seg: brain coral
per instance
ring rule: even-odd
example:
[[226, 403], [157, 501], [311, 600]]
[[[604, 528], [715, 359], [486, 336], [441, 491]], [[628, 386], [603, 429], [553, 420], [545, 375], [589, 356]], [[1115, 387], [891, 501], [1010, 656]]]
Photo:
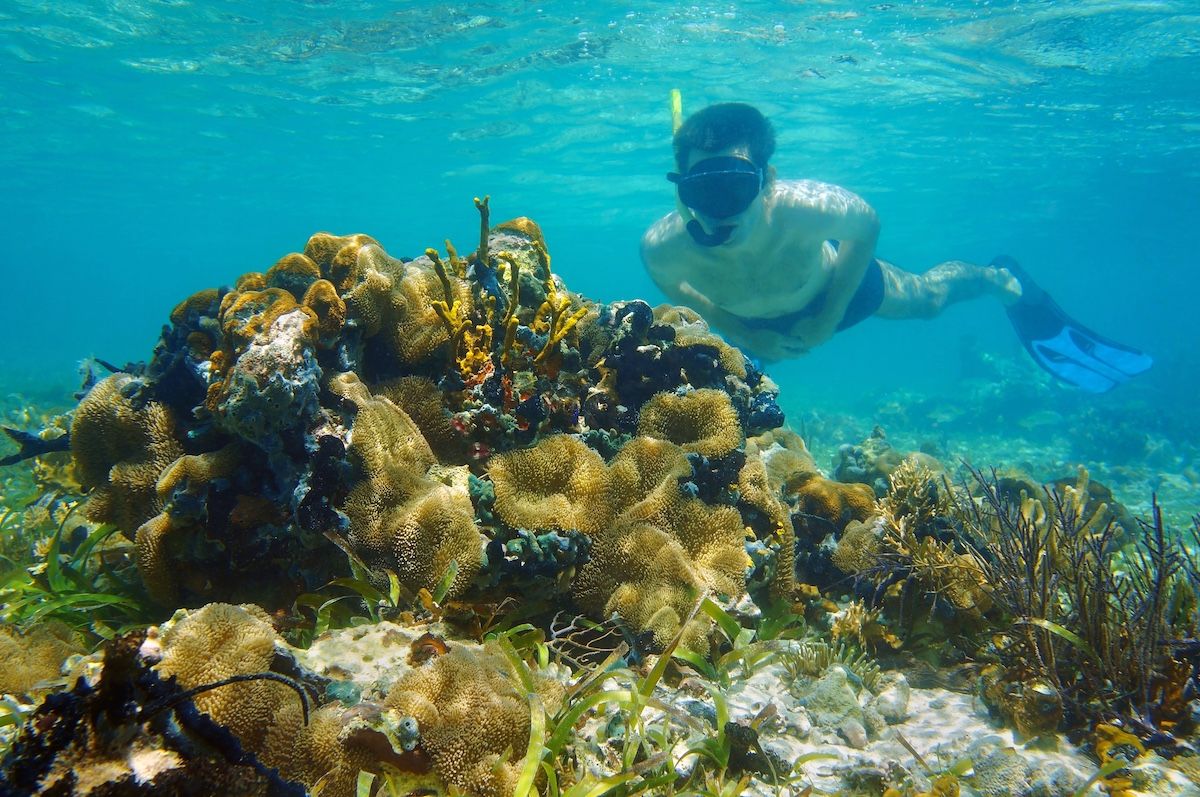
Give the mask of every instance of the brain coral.
[[351, 491], [343, 508], [350, 521], [350, 542], [372, 566], [394, 570], [404, 585], [412, 591], [435, 588], [453, 560], [459, 569], [448, 593], [452, 597], [463, 593], [482, 564], [482, 538], [475, 526], [465, 467], [442, 469], [434, 479], [436, 459], [418, 427], [408, 415], [388, 399], [372, 395], [353, 374], [343, 374], [330, 380], [330, 389], [358, 406], [351, 430], [349, 451], [365, 476]]
[[658, 393], [644, 404], [640, 411], [638, 429], [639, 434], [669, 441], [678, 445], [686, 452], [700, 454], [706, 457], [718, 458], [730, 453], [742, 443], [743, 437], [737, 414], [727, 393], [713, 389], [699, 389], [680, 395], [673, 393]]
[[537, 529], [578, 530], [590, 535], [596, 534], [607, 526], [612, 517], [611, 480], [608, 469], [600, 455], [571, 435], [553, 435], [540, 440], [534, 447], [509, 452], [491, 458], [488, 472], [495, 486], [495, 511], [504, 522], [516, 528]]
[[156, 484], [161, 473], [184, 452], [174, 437], [174, 422], [168, 409], [153, 400], [137, 407], [129, 396], [141, 383], [128, 373], [116, 373], [97, 383], [80, 403], [75, 412], [70, 431], [71, 449], [77, 479], [83, 487], [91, 490], [86, 508], [87, 516], [94, 521], [112, 523], [131, 536], [142, 523], [157, 513]]
[[[494, 797], [513, 795], [523, 756], [528, 746], [532, 707], [503, 655], [490, 646], [478, 653], [460, 645], [401, 676], [390, 692], [386, 702], [387, 707], [417, 720], [421, 747], [433, 761], [435, 770], [447, 784], [470, 794]], [[553, 715], [563, 700], [563, 690], [557, 682], [535, 676], [535, 686], [546, 710]]]

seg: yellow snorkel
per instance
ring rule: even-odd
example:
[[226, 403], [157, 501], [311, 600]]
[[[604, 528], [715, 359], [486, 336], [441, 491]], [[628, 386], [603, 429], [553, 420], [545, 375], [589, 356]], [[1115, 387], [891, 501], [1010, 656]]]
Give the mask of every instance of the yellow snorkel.
[[[719, 226], [711, 233], [705, 230], [693, 211], [677, 198], [677, 208], [682, 218], [687, 219], [685, 226], [686, 230], [696, 243], [702, 246], [709, 247], [720, 245], [727, 241], [734, 228], [730, 226]], [[682, 99], [680, 90], [674, 87], [670, 92], [670, 106], [672, 121], [672, 134], [676, 134], [683, 123]]]

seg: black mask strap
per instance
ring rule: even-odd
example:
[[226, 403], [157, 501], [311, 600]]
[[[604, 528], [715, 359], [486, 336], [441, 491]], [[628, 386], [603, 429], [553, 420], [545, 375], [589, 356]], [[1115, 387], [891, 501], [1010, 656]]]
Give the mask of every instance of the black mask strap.
[[697, 219], [693, 219], [685, 225], [688, 232], [696, 243], [702, 246], [711, 247], [721, 245], [727, 241], [735, 228], [731, 225], [724, 225], [717, 227], [713, 233], [707, 233]]

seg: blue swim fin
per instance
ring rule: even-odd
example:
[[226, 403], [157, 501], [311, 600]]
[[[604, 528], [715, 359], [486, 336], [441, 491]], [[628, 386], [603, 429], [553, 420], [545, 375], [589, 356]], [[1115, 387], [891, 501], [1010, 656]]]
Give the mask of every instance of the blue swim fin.
[[1152, 357], [1137, 349], [1118, 343], [1095, 332], [1071, 318], [1030, 276], [1012, 257], [999, 256], [990, 263], [994, 267], [1008, 269], [1022, 285], [1022, 298], [1006, 310], [1015, 331], [1028, 352], [1037, 364], [1056, 378], [1090, 392], [1103, 393], [1149, 369], [1153, 363]]

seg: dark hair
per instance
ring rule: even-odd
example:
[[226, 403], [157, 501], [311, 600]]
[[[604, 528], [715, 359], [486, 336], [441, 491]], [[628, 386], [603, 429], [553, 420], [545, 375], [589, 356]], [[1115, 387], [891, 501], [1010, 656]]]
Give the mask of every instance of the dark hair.
[[747, 146], [752, 161], [760, 168], [765, 168], [775, 149], [775, 135], [772, 125], [756, 108], [744, 103], [722, 103], [709, 106], [691, 115], [676, 131], [673, 142], [677, 167], [681, 173], [685, 171], [692, 150], [716, 151], [743, 144]]

